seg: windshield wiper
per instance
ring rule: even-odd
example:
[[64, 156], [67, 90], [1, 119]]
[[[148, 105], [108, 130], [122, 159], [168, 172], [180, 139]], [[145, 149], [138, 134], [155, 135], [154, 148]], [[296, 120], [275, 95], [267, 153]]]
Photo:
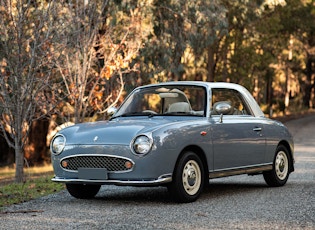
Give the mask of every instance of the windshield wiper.
[[108, 120], [112, 120], [116, 118], [122, 117], [137, 116], [148, 116], [149, 118], [154, 116], [159, 114], [155, 114], [150, 112], [132, 112], [130, 113], [126, 113], [118, 116], [112, 117]]
[[163, 115], [168, 116], [194, 116], [203, 117], [203, 114], [198, 114], [190, 112], [166, 112], [168, 113], [164, 113]]

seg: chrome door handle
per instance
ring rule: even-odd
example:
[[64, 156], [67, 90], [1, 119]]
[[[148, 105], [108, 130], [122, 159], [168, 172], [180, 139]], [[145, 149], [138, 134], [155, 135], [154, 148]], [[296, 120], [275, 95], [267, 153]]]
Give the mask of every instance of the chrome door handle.
[[261, 129], [263, 128], [258, 127], [257, 127], [252, 130], [258, 132], [263, 130]]

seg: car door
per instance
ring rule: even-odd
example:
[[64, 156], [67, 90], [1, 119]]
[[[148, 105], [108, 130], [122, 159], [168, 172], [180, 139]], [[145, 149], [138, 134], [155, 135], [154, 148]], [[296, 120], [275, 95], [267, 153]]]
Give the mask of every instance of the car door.
[[212, 126], [212, 139], [214, 158], [213, 160], [214, 164], [214, 170], [234, 169], [243, 167], [256, 166], [263, 163], [265, 158], [265, 149], [266, 141], [264, 135], [264, 126], [258, 122], [255, 117], [240, 115], [233, 116], [225, 115], [220, 122], [220, 116], [213, 117], [214, 122]]
[[214, 107], [211, 115], [212, 123], [211, 134], [212, 132], [213, 160], [213, 167], [215, 171], [230, 169], [235, 169], [247, 167], [256, 166], [263, 163], [265, 159], [266, 140], [264, 134], [264, 128], [260, 118], [253, 116], [248, 105], [240, 93], [235, 90], [229, 89], [218, 89], [213, 90], [212, 99], [212, 103], [214, 106], [222, 101], [230, 105], [230, 110], [225, 114], [217, 114]]

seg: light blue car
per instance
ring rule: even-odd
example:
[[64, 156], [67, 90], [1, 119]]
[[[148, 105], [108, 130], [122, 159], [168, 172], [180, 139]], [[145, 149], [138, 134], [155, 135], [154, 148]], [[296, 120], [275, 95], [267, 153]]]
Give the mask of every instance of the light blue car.
[[183, 81], [154, 84], [136, 88], [126, 99], [119, 109], [115, 111], [110, 120], [88, 123], [84, 123], [65, 128], [55, 135], [51, 143], [51, 150], [52, 162], [55, 174], [53, 181], [65, 183], [69, 193], [76, 198], [93, 198], [98, 192], [101, 186], [109, 184], [135, 186], [166, 186], [174, 200], [178, 202], [191, 202], [196, 200], [200, 195], [205, 185], [213, 178], [244, 174], [254, 175], [263, 174], [266, 183], [271, 186], [283, 186], [287, 181], [290, 173], [294, 171], [294, 154], [292, 137], [285, 126], [281, 123], [265, 117], [263, 113], [250, 93], [242, 86], [230, 83], [216, 83]]

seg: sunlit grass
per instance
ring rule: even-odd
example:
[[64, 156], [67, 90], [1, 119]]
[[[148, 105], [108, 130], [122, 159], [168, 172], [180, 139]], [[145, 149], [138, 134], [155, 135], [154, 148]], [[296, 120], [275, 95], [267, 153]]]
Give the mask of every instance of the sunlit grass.
[[52, 182], [51, 179], [54, 175], [51, 165], [41, 167], [37, 167], [25, 169], [25, 183], [15, 183], [14, 180], [15, 171], [13, 167], [0, 168], [0, 211], [3, 207], [24, 202], [44, 196], [60, 191], [64, 189], [64, 185], [59, 183]]

